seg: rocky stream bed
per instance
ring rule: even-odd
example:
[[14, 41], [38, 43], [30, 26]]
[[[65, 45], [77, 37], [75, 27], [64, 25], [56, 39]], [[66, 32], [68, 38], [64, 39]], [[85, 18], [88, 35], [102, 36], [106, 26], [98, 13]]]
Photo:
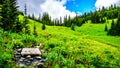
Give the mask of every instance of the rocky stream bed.
[[[34, 51], [30, 50], [29, 51], [33, 52], [31, 53], [25, 53], [27, 54], [21, 52], [25, 49], [21, 48], [20, 49], [16, 49], [14, 52], [15, 56], [14, 55], [15, 59], [15, 63], [20, 67], [24, 67], [31, 66], [31, 68], [43, 68], [47, 59], [45, 59], [41, 57], [42, 51], [38, 50], [40, 51], [40, 54], [35, 54], [36, 52], [34, 54]], [[26, 52], [28, 51], [23, 51]]]

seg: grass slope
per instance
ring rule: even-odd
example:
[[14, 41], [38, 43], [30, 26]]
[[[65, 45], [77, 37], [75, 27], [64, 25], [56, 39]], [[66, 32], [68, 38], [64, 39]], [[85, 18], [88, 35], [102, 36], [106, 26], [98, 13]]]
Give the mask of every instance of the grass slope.
[[[11, 48], [18, 47], [33, 47], [37, 45], [35, 44], [43, 43], [41, 47], [40, 48], [45, 50], [45, 51], [49, 53], [44, 53], [42, 56], [42, 57], [47, 58], [47, 62], [45, 66], [45, 67], [50, 68], [85, 68], [83, 67], [96, 68], [106, 67], [115, 68], [119, 68], [120, 66], [120, 52], [119, 54], [120, 48], [119, 50], [120, 44], [120, 37], [111, 36], [107, 36], [105, 31], [104, 33], [104, 30], [105, 24], [95, 24], [87, 23], [83, 25], [80, 27], [75, 26], [75, 31], [73, 31], [69, 28], [62, 26], [47, 26], [46, 24], [46, 29], [44, 30], [40, 29], [42, 28], [42, 24], [40, 23], [29, 19], [29, 26], [31, 30], [31, 35], [24, 34], [8, 33], [6, 34], [5, 32], [4, 34], [0, 33], [0, 36], [6, 38], [0, 38], [1, 39], [0, 41], [2, 44], [0, 50], [0, 54], [4, 53], [4, 59], [3, 56], [0, 56], [1, 59], [2, 57], [0, 64], [2, 64], [4, 60], [5, 63], [7, 58], [7, 60], [11, 59], [6, 57], [12, 57], [13, 55]], [[35, 23], [38, 35], [37, 37], [33, 35], [32, 35], [34, 24]], [[20, 21], [23, 22], [23, 16], [20, 15]], [[110, 23], [105, 23], [109, 26], [107, 27], [110, 27]], [[9, 48], [10, 48], [10, 52], [11, 54], [7, 53], [9, 52]], [[4, 50], [7, 51], [5, 53]], [[7, 63], [10, 64], [10, 62]], [[8, 67], [10, 66], [5, 66]], [[110, 19], [109, 21], [111, 21]], [[3, 50], [1, 49], [5, 49]]]
[[[110, 23], [100, 24], [95, 24], [87, 23], [80, 27], [77, 27], [76, 25], [75, 31], [73, 31], [69, 28], [61, 26], [46, 26], [46, 30], [41, 30], [42, 25], [40, 23], [36, 22], [34, 23], [37, 24], [37, 30], [39, 35], [43, 35], [47, 37], [40, 40], [44, 40], [43, 42], [44, 44], [43, 49], [44, 49], [49, 52], [48, 53], [46, 56], [48, 59], [48, 63], [45, 65], [48, 67], [58, 68], [61, 67], [69, 68], [74, 67], [109, 67], [120, 67], [120, 62], [119, 64], [120, 59], [120, 55], [119, 51], [120, 45], [120, 37], [112, 36], [107, 36], [107, 34], [104, 30], [105, 24], [109, 25], [108, 26], [108, 28], [110, 28], [111, 21], [112, 20], [108, 20]], [[33, 22], [35, 21], [30, 20], [31, 27], [33, 28]], [[50, 38], [47, 38], [48, 35], [49, 37], [49, 33], [51, 35]], [[116, 22], [116, 19], [115, 20]]]

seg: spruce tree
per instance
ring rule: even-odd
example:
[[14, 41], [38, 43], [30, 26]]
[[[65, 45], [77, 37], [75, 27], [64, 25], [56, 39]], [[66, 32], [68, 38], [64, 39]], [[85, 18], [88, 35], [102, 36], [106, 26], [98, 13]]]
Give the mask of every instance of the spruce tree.
[[114, 20], [112, 20], [111, 27], [112, 30], [114, 30], [115, 26]]
[[1, 21], [2, 19], [2, 27], [5, 28], [3, 29], [8, 31], [9, 30], [12, 30], [10, 31], [14, 30], [16, 22], [17, 22], [18, 12], [17, 8], [19, 7], [17, 6], [16, 5], [16, 0], [1, 0], [2, 10], [1, 14], [2, 18]]
[[105, 27], [105, 31], [108, 31], [108, 28], [106, 24]]
[[36, 26], [34, 22], [34, 32], [33, 30], [34, 34], [33, 32], [34, 36], [37, 36]]
[[73, 23], [71, 26], [71, 30], [75, 31], [75, 27]]
[[16, 23], [15, 28], [15, 32], [19, 33], [20, 32], [21, 32], [23, 28], [23, 24], [19, 21], [19, 18], [18, 21]]
[[47, 25], [52, 25], [53, 24], [51, 20], [51, 18], [48, 13], [44, 12], [46, 13], [43, 13], [42, 17], [42, 21], [41, 22]]
[[46, 28], [44, 23], [43, 22], [42, 29], [43, 30], [47, 29]]
[[30, 29], [28, 24], [27, 11], [27, 7], [25, 3], [24, 10], [24, 24], [25, 32], [26, 34], [30, 34]]
[[114, 20], [112, 20], [111, 27], [109, 31], [108, 30], [108, 35], [115, 35], [115, 27]]
[[1, 15], [3, 14], [1, 13], [2, 11], [2, 5], [0, 5], [0, 28], [2, 25], [2, 19], [1, 21], [2, 17]]
[[60, 26], [62, 26], [62, 17], [60, 17]]
[[35, 20], [35, 17], [33, 13], [32, 16], [32, 20]]
[[39, 23], [41, 20], [41, 14], [39, 14], [38, 21]]
[[120, 37], [120, 15], [119, 13], [118, 18], [116, 26], [116, 30], [118, 36], [119, 35]]

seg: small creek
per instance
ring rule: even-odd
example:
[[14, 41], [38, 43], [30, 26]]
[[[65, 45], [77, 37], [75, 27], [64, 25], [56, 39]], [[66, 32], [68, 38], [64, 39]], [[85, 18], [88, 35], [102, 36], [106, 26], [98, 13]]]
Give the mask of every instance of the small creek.
[[15, 63], [20, 67], [23, 67], [32, 66], [32, 68], [43, 68], [45, 64], [46, 60], [46, 59], [43, 58], [39, 55], [28, 55], [22, 56], [21, 54], [22, 48], [20, 49], [16, 49], [14, 52], [15, 56], [14, 54]]

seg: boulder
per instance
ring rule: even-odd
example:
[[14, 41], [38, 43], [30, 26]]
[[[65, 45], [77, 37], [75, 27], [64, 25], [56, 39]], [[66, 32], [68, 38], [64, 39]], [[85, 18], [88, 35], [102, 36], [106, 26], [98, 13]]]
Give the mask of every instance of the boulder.
[[41, 53], [39, 49], [40, 48], [23, 48], [21, 52], [22, 57], [23, 56], [26, 55], [41, 55]]

